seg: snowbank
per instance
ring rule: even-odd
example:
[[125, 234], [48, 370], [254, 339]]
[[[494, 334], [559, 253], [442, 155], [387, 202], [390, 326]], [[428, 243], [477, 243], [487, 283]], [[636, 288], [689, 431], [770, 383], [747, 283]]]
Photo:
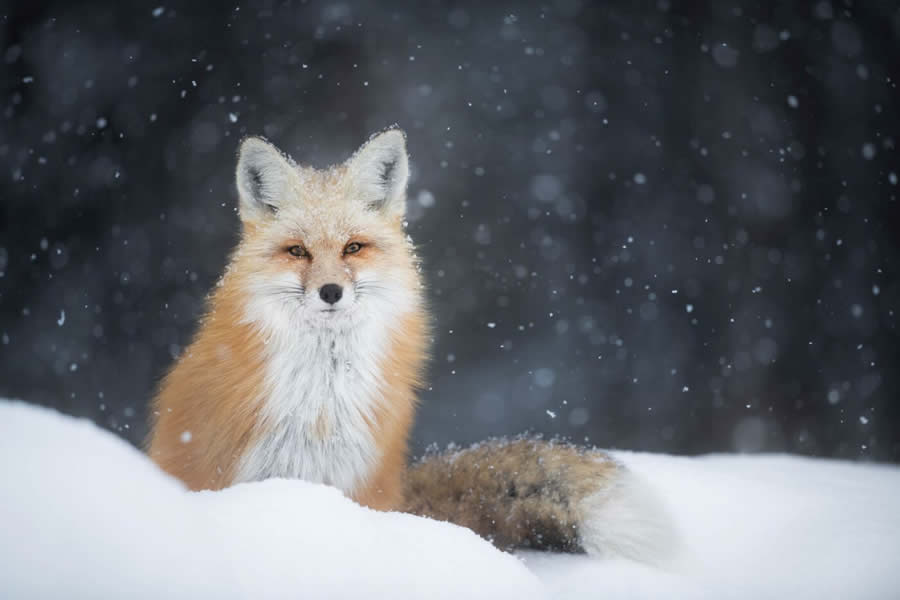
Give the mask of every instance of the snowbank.
[[278, 480], [240, 485], [222, 492], [190, 493], [128, 444], [84, 420], [77, 420], [25, 404], [0, 401], [0, 455], [3, 461], [0, 476], [0, 587], [7, 598], [355, 598], [546, 598], [540, 583], [515, 556], [500, 552], [466, 529], [408, 515], [380, 513], [359, 507], [332, 488], [296, 481]]
[[776, 456], [683, 458], [618, 452], [618, 456], [661, 495], [680, 533], [679, 553], [665, 569], [619, 560], [599, 560], [580, 556], [522, 553], [524, 560], [502, 553], [463, 528], [406, 515], [377, 513], [357, 506], [329, 487], [281, 480], [241, 485], [222, 492], [189, 493], [126, 443], [86, 422], [20, 403], [0, 402], [0, 528], [0, 588], [10, 598], [209, 598], [637, 598], [760, 598], [889, 598], [900, 590], [900, 469]]
[[525, 561], [556, 598], [578, 598], [586, 588], [604, 598], [821, 598], [883, 599], [900, 597], [900, 468], [775, 455], [749, 456], [719, 455], [691, 458], [621, 452], [615, 454], [635, 472], [651, 483], [664, 500], [680, 536], [680, 554], [664, 571], [624, 561], [594, 561], [587, 558], [528, 553]]

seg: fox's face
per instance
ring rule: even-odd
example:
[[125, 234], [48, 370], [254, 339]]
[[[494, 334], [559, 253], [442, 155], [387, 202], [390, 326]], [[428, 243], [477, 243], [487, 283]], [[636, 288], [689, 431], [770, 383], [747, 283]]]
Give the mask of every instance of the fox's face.
[[408, 166], [404, 135], [400, 130], [388, 130], [373, 138], [343, 164], [323, 171], [296, 165], [269, 143], [259, 138], [247, 138], [241, 146], [237, 170], [237, 180], [244, 234], [228, 276], [240, 277], [245, 299], [247, 319], [277, 329], [301, 327], [345, 329], [367, 320], [389, 320], [410, 308], [417, 298], [419, 285], [413, 252], [403, 227]]

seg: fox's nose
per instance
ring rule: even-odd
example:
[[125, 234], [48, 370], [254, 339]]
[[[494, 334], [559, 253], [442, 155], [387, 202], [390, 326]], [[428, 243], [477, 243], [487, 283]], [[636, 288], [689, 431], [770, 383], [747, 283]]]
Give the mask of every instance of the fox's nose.
[[333, 283], [329, 283], [322, 286], [319, 291], [320, 298], [325, 302], [329, 304], [336, 304], [342, 297], [342, 286]]

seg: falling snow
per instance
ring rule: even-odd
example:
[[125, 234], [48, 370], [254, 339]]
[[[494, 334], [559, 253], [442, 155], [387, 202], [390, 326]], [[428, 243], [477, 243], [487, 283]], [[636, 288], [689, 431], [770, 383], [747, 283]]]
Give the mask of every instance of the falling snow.
[[74, 10], [66, 2], [41, 3], [6, 23], [2, 58], [7, 69], [0, 191], [13, 222], [0, 236], [0, 392], [52, 404], [94, 420], [138, 445], [146, 436], [145, 408], [163, 372], [188, 349], [209, 292], [217, 287], [240, 227], [234, 183], [234, 158], [241, 137], [265, 135], [303, 165], [325, 166], [343, 161], [368, 134], [396, 123], [406, 130], [411, 164], [405, 231], [415, 246], [431, 317], [433, 352], [414, 432], [414, 455], [430, 443], [473, 442], [491, 435], [532, 430], [600, 445], [681, 453], [757, 450], [900, 461], [896, 336], [898, 311], [897, 158], [900, 113], [890, 59], [896, 52], [893, 15], [877, 3], [818, 2], [766, 11], [746, 3], [710, 8], [694, 3], [616, 1], [609, 3], [558, 1], [512, 10], [488, 3], [447, 7], [418, 3], [249, 3], [223, 10], [117, 3]]

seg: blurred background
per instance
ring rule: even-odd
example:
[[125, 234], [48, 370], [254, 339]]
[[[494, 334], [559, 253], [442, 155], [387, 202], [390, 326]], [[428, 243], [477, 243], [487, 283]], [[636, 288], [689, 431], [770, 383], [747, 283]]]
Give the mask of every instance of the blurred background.
[[161, 375], [189, 342], [208, 290], [220, 275], [238, 231], [233, 170], [239, 138], [262, 133], [302, 163], [324, 166], [343, 160], [373, 132], [396, 122], [407, 131], [413, 171], [409, 192], [409, 232], [420, 246], [436, 325], [430, 377], [414, 436], [414, 449], [532, 430], [601, 446], [679, 453], [779, 451], [894, 462], [900, 460], [900, 403], [898, 399], [898, 232], [898, 72], [890, 70], [900, 51], [900, 13], [895, 2], [652, 2], [560, 0], [460, 4], [411, 0], [404, 2], [238, 2], [221, 9], [199, 3], [7, 2], [0, 4], [1, 113], [0, 138], [0, 393], [93, 420], [138, 445], [145, 437], [146, 406]]

